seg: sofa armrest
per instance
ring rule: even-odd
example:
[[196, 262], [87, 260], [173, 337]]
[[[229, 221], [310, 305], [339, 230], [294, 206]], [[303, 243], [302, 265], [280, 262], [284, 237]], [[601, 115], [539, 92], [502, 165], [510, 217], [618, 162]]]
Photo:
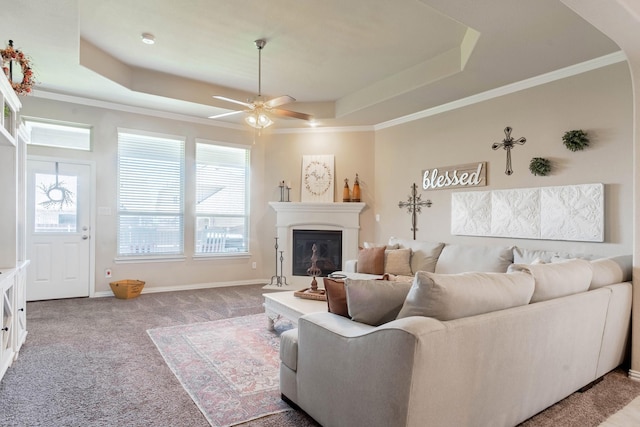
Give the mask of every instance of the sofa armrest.
[[356, 259], [352, 259], [350, 260], [346, 260], [345, 263], [344, 270], [345, 272], [356, 273], [357, 271], [357, 261]]
[[[422, 333], [430, 327], [443, 330], [443, 324], [435, 319], [415, 317], [397, 320], [378, 327], [362, 324], [331, 313], [314, 313], [300, 317], [298, 325], [299, 335], [297, 374], [297, 403], [311, 416], [323, 425], [343, 426], [364, 425], [378, 426], [405, 425], [405, 419], [410, 398], [414, 360], [419, 340], [413, 333], [414, 328]], [[368, 408], [364, 419], [362, 411], [353, 411], [353, 408]], [[370, 403], [385, 401], [384, 405]]]

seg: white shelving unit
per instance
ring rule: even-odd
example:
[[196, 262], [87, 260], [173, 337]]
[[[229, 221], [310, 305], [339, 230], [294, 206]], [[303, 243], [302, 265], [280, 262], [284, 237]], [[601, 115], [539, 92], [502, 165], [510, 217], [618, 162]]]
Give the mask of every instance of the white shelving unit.
[[0, 119], [0, 193], [3, 197], [3, 203], [0, 203], [0, 379], [16, 358], [27, 334], [26, 315], [26, 271], [28, 263], [26, 259], [25, 235], [26, 202], [25, 198], [26, 190], [25, 172], [26, 168], [26, 143], [28, 136], [24, 130], [18, 131], [18, 114], [21, 107], [21, 103], [5, 76], [0, 72], [0, 103], [4, 109]]

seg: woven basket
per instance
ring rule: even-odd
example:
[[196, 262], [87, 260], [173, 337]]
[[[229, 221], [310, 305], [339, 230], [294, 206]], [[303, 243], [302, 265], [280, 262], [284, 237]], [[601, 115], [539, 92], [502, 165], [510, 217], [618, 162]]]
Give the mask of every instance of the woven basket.
[[145, 283], [144, 281], [127, 279], [113, 282], [110, 282], [110, 286], [116, 298], [123, 299], [129, 299], [137, 297], [141, 292], [144, 287]]

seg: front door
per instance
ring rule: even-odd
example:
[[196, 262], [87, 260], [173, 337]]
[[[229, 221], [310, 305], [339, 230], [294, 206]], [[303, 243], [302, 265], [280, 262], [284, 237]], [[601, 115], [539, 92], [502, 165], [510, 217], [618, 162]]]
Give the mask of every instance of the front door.
[[34, 160], [29, 159], [27, 163], [27, 258], [31, 260], [27, 277], [27, 301], [89, 296], [91, 247], [90, 243], [91, 193], [91, 165], [62, 161]]

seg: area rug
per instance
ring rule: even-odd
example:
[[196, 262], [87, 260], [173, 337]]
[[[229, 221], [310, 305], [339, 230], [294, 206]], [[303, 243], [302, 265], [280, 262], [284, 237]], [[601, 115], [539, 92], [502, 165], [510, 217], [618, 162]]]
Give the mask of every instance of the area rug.
[[279, 333], [291, 327], [290, 323], [284, 322], [276, 324], [276, 332], [268, 331], [266, 314], [248, 316], [148, 330], [147, 332], [157, 347], [170, 368], [211, 425], [215, 427], [227, 427], [291, 409], [280, 397], [279, 384]]

